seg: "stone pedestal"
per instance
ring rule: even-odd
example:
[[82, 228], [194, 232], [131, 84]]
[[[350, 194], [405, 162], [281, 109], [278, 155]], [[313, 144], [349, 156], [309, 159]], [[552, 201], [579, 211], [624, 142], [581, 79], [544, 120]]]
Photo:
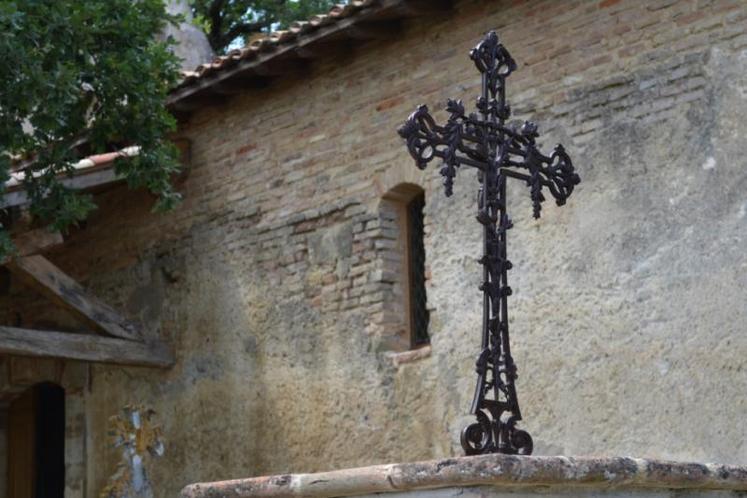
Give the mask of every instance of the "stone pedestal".
[[188, 485], [181, 491], [181, 498], [232, 498], [245, 497], [282, 498], [291, 497], [326, 498], [355, 496], [372, 497], [382, 495], [393, 498], [452, 498], [486, 498], [542, 496], [546, 498], [567, 497], [734, 497], [747, 495], [747, 467], [712, 464], [688, 463], [620, 457], [612, 458], [535, 457], [496, 455], [487, 455], [420, 462], [383, 465], [310, 474], [291, 474]]

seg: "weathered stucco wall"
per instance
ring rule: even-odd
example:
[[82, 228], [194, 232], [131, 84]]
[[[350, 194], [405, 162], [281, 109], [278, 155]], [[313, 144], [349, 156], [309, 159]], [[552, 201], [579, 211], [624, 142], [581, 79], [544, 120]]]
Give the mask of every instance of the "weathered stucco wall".
[[[132, 403], [155, 409], [165, 443], [165, 454], [148, 469], [157, 496], [173, 496], [187, 483], [293, 471], [300, 472], [461, 454], [457, 434], [467, 421], [479, 327], [479, 230], [473, 214], [476, 182], [471, 171], [460, 171], [453, 197], [445, 200], [436, 168], [417, 172], [395, 130], [418, 103], [440, 110], [448, 97], [462, 97], [470, 106], [480, 82], [466, 54], [485, 30], [496, 29], [520, 66], [508, 83], [516, 118], [538, 120], [546, 149], [563, 141], [584, 180], [566, 207], [545, 206], [542, 220], [532, 221], [528, 194], [519, 183], [511, 186], [511, 209], [516, 226], [510, 233], [512, 335], [525, 428], [534, 435], [536, 454], [627, 454], [682, 459], [747, 463], [747, 348], [745, 290], [747, 283], [747, 162], [743, 153], [747, 110], [747, 5], [740, 1], [552, 2], [462, 1], [453, 15], [408, 22], [400, 35], [315, 64], [309, 74], [232, 98], [227, 105], [201, 110], [185, 125], [184, 135], [192, 141], [192, 168], [181, 184], [184, 206], [167, 216], [150, 214], [151, 198], [119, 187], [98, 196], [103, 207], [50, 258], [111, 302], [138, 317], [175, 347], [178, 364], [169, 371], [93, 366], [87, 388], [88, 494], [94, 497], [115, 471], [120, 457], [106, 436], [108, 418]], [[414, 361], [402, 362], [388, 348], [385, 301], [391, 289], [379, 257], [386, 247], [379, 222], [379, 202], [384, 192], [402, 182], [421, 184], [426, 192], [426, 244], [432, 349]], [[33, 326], [34, 315], [21, 318]]]

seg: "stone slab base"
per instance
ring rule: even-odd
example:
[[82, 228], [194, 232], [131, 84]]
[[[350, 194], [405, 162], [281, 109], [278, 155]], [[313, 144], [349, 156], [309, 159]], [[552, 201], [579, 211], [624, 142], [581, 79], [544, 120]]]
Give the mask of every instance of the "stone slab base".
[[[637, 489], [632, 488], [612, 490], [589, 489], [581, 490], [577, 488], [560, 489], [550, 488], [538, 488], [519, 490], [499, 489], [487, 486], [478, 486], [474, 487], [454, 487], [424, 490], [405, 491], [382, 495], [388, 498], [707, 498], [732, 498], [744, 496], [742, 492], [717, 490], [669, 490]], [[382, 494], [372, 494], [360, 495], [359, 498], [381, 498]]]
[[747, 467], [712, 464], [688, 463], [620, 457], [610, 458], [537, 457], [496, 455], [484, 455], [411, 463], [382, 465], [310, 474], [291, 474], [188, 485], [181, 491], [181, 498], [235, 498], [244, 497], [287, 498], [293, 497], [324, 498], [356, 496], [373, 497], [385, 493], [388, 498], [449, 498], [458, 496], [462, 498], [587, 497], [726, 497], [747, 496]]

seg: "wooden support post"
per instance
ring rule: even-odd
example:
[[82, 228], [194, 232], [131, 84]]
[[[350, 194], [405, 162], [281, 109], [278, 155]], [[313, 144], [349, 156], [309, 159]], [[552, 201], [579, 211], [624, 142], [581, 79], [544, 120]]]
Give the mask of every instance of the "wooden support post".
[[36, 289], [53, 301], [71, 312], [85, 323], [109, 335], [130, 340], [140, 340], [140, 335], [138, 329], [135, 325], [117, 313], [113, 308], [93, 297], [87, 295], [82, 286], [45, 258], [39, 255], [14, 258], [7, 265], [8, 269], [27, 284]]
[[47, 357], [136, 366], [165, 367], [173, 366], [174, 361], [173, 355], [166, 345], [160, 342], [149, 344], [133, 341], [83, 334], [35, 330], [0, 326], [0, 353], [25, 356]]

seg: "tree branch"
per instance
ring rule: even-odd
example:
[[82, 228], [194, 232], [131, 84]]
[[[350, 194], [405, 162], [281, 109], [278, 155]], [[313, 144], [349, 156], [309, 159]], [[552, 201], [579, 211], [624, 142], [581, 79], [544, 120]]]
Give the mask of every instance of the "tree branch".
[[267, 22], [257, 22], [253, 23], [244, 23], [235, 25], [224, 34], [222, 36], [223, 45], [228, 45], [235, 39], [240, 36], [260, 32], [264, 28], [268, 27], [271, 24]]

